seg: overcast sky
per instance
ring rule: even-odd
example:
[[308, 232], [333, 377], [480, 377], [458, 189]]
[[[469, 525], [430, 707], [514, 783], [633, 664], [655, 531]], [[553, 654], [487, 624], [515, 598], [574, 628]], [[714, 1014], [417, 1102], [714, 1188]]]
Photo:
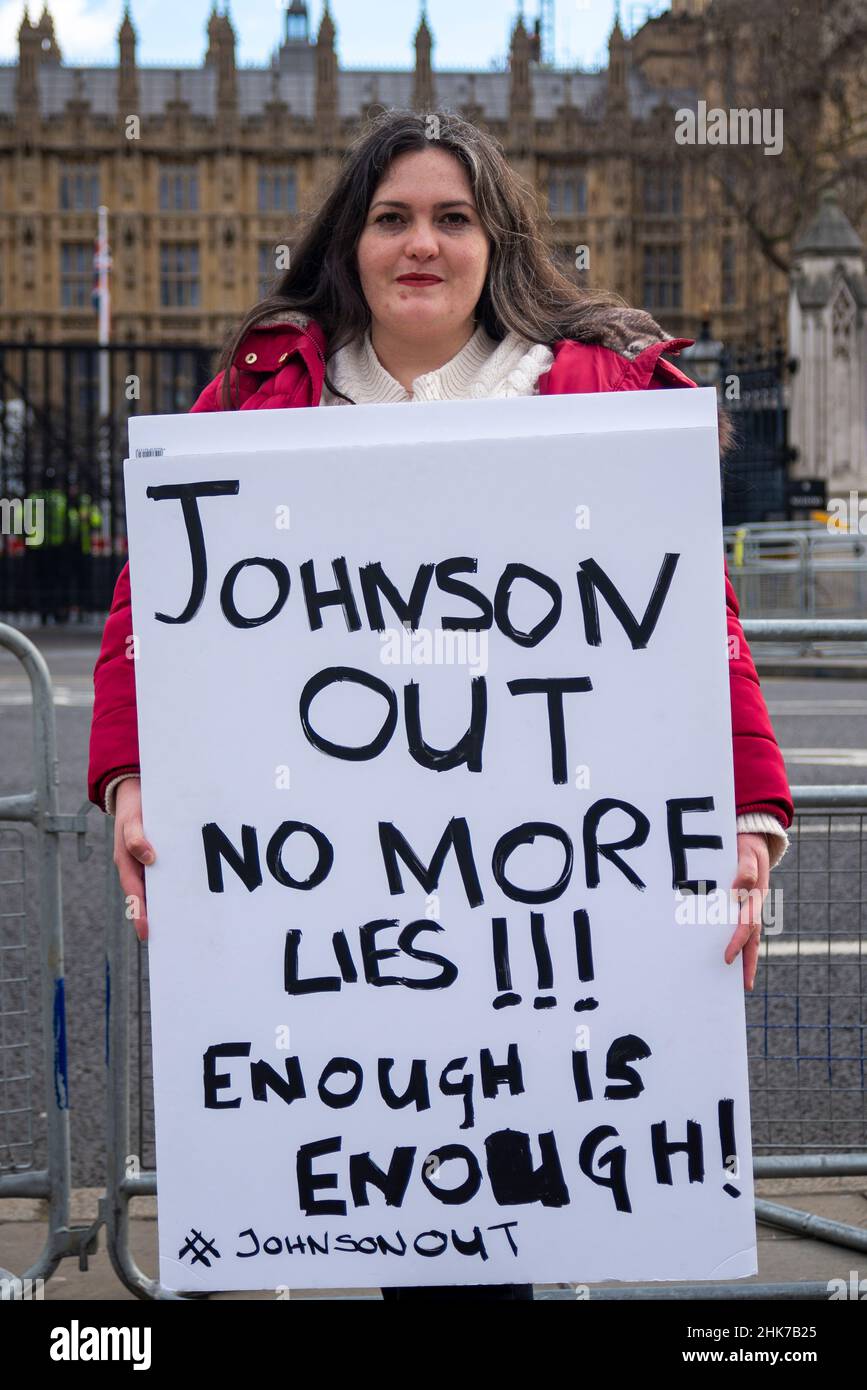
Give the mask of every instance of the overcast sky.
[[[420, 16], [420, 0], [331, 0], [331, 12], [336, 25], [339, 57], [343, 66], [410, 67], [413, 61], [412, 39]], [[520, 8], [519, 0], [427, 0], [428, 19], [434, 36], [434, 66], [484, 68], [506, 55], [509, 33]], [[138, 36], [138, 57], [144, 65], [200, 65], [205, 50], [205, 31], [212, 0], [131, 0], [131, 12]], [[79, 64], [116, 62], [116, 35], [123, 9], [122, 0], [55, 0], [49, 5], [64, 60]], [[605, 60], [607, 37], [613, 22], [616, 0], [555, 0], [557, 63], [592, 67]], [[243, 64], [265, 64], [282, 30], [282, 0], [236, 0], [229, 8], [238, 39], [238, 61]], [[17, 59], [17, 32], [23, 13], [23, 0], [0, 0], [0, 60], [7, 62]], [[669, 9], [669, 0], [652, 0], [648, 3], [621, 0], [621, 23], [628, 34], [647, 14]], [[324, 0], [310, 0], [309, 9], [314, 34], [322, 12]], [[539, 12], [539, 0], [524, 0], [524, 16], [531, 21]], [[31, 19], [40, 14], [43, 0], [30, 0]]]

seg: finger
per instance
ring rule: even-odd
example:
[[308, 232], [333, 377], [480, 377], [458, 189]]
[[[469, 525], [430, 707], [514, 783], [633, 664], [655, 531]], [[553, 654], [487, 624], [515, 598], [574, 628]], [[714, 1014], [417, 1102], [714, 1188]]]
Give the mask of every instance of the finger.
[[739, 851], [737, 870], [732, 885], [735, 889], [742, 888], [751, 889], [757, 885], [759, 880], [759, 864], [757, 852], [753, 847], [745, 847]]
[[140, 941], [147, 940], [148, 930], [144, 876], [144, 871], [139, 862], [121, 847], [115, 857], [122, 892], [125, 904], [125, 912], [131, 921]]
[[148, 935], [148, 926], [146, 897], [142, 873], [136, 861], [130, 860], [130, 865], [135, 865], [135, 869], [119, 871], [122, 891], [124, 896], [125, 914], [131, 922], [138, 938], [142, 941], [146, 940]]
[[768, 854], [766, 853], [759, 855], [756, 887], [761, 893], [763, 902], [769, 890], [770, 880], [770, 867]]
[[739, 888], [737, 892], [737, 899], [739, 904], [738, 923], [734, 932], [727, 945], [724, 955], [726, 964], [731, 964], [741, 950], [747, 946], [754, 932], [760, 931], [762, 922], [761, 911], [764, 895], [757, 889]]
[[753, 932], [744, 948], [743, 955], [743, 973], [745, 987], [749, 992], [753, 992], [757, 970], [761, 938], [761, 931], [759, 927]]
[[152, 864], [156, 857], [154, 846], [145, 837], [141, 821], [137, 819], [132, 819], [123, 825], [123, 843], [128, 853], [143, 864]]
[[724, 958], [726, 964], [731, 964], [747, 943], [750, 937], [752, 929], [749, 924], [740, 923], [736, 928], [725, 949]]

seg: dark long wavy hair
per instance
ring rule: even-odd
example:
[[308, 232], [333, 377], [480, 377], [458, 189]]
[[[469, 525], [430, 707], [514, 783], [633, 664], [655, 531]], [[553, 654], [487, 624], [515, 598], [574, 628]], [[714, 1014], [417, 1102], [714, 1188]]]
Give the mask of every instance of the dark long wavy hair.
[[655, 339], [665, 336], [649, 314], [629, 307], [620, 294], [581, 287], [558, 268], [543, 238], [535, 192], [509, 164], [498, 141], [455, 113], [443, 109], [429, 114], [391, 109], [370, 120], [349, 149], [323, 203], [312, 213], [291, 253], [291, 266], [276, 279], [271, 292], [251, 309], [230, 336], [221, 355], [223, 407], [230, 409], [230, 367], [244, 335], [261, 323], [295, 310], [312, 318], [323, 328], [329, 357], [368, 328], [372, 319], [358, 275], [356, 250], [376, 189], [396, 155], [437, 147], [449, 151], [466, 169], [480, 220], [491, 242], [487, 279], [475, 312], [476, 320], [496, 342], [512, 331], [532, 342], [551, 343], [564, 337], [589, 342], [600, 341], [600, 329], [617, 319], [624, 346], [649, 331]]

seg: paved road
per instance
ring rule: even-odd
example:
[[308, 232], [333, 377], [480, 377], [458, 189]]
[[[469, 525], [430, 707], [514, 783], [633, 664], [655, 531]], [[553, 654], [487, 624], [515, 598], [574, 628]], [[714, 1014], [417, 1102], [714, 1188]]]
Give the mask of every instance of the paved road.
[[[864, 1142], [863, 1046], [865, 1015], [863, 980], [867, 952], [861, 954], [863, 866], [859, 818], [849, 813], [830, 826], [826, 817], [807, 819], [775, 881], [784, 891], [783, 934], [767, 937], [768, 954], [758, 981], [765, 986], [746, 1002], [751, 1035], [754, 1137], [757, 1144]], [[99, 1186], [103, 1179], [103, 977], [101, 891], [103, 817], [93, 810], [91, 838], [96, 851], [89, 863], [79, 864], [71, 837], [64, 837], [63, 858], [73, 1172], [74, 1185]], [[867, 680], [766, 679], [762, 684], [794, 784], [867, 783]], [[38, 636], [53, 677], [60, 758], [60, 809], [75, 811], [85, 799], [92, 668], [98, 651], [98, 634], [70, 635], [50, 631]], [[31, 730], [29, 688], [16, 661], [0, 649], [0, 794], [26, 790], [30, 784]], [[22, 854], [15, 850], [18, 832], [0, 830], [0, 945], [11, 944], [21, 919], [1, 915], [15, 910], [15, 879]], [[39, 1135], [30, 1149], [26, 1124], [0, 1119], [0, 1163], [4, 1141], [23, 1140], [15, 1156], [40, 1155]], [[38, 1047], [16, 1056], [42, 1083]], [[27, 992], [34, 1026], [39, 1014], [35, 976]], [[146, 1167], [154, 1161], [149, 1140], [134, 1140]], [[7, 1086], [7, 1104], [27, 1095], [24, 1083]], [[10, 986], [1, 986], [0, 1010], [14, 1007]], [[32, 912], [35, 896], [26, 889], [22, 904]], [[32, 871], [26, 833], [23, 856]], [[145, 1086], [140, 1108], [150, 1105]]]

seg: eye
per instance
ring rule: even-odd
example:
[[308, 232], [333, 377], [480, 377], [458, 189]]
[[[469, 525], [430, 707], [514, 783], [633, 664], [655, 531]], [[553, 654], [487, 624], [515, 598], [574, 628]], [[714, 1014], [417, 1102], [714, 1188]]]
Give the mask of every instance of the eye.
[[[443, 214], [442, 220], [453, 226], [470, 223], [470, 218], [464, 213], [457, 211], [453, 211]], [[375, 224], [381, 223], [391, 225], [396, 225], [392, 220], [402, 221], [402, 215], [396, 211], [392, 211], [378, 215], [375, 219]], [[451, 219], [456, 219], [456, 221], [448, 221]]]

